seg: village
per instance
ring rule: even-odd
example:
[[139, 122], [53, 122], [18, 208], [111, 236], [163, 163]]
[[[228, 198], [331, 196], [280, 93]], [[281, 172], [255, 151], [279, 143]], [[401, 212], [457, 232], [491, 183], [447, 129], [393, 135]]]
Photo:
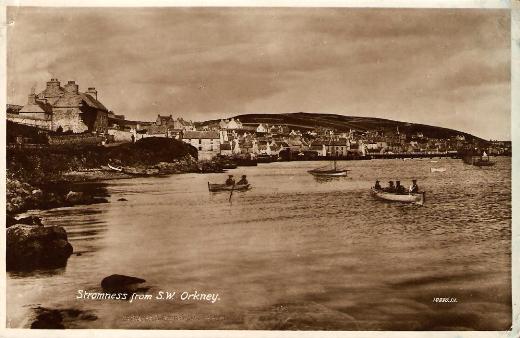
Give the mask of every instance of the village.
[[[232, 118], [206, 122], [194, 122], [168, 114], [157, 114], [155, 121], [132, 121], [107, 109], [100, 101], [95, 87], [89, 87], [83, 92], [79, 90], [79, 85], [74, 81], [69, 81], [64, 85], [57, 79], [53, 78], [48, 81], [44, 90], [36, 94], [34, 90], [29, 94], [25, 105], [7, 105], [7, 120], [17, 124], [34, 127], [46, 134], [46, 144], [51, 145], [84, 144], [110, 146], [133, 142], [150, 137], [175, 139], [191, 145], [198, 150], [198, 160], [211, 160], [217, 157], [239, 158], [256, 161], [295, 160], [387, 158], [402, 157], [443, 156], [455, 157], [461, 150], [473, 147], [473, 140], [468, 140], [462, 132], [447, 138], [438, 138], [424, 135], [420, 129], [412, 133], [401, 132], [398, 126], [393, 130], [374, 129], [368, 130], [349, 129], [348, 131], [317, 126], [313, 128], [278, 124], [243, 122], [238, 118]], [[511, 142], [491, 141], [486, 146], [490, 155], [507, 155], [511, 153]], [[37, 141], [21, 136], [14, 139], [8, 139], [8, 147], [32, 146]]]

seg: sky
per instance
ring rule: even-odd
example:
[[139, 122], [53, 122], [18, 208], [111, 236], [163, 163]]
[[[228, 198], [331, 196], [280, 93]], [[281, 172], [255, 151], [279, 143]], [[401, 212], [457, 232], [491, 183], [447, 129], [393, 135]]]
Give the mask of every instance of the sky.
[[241, 113], [272, 113], [307, 112], [376, 117], [454, 128], [487, 139], [511, 140], [511, 83], [510, 10], [488, 9], [267, 8], [63, 8], [9, 7], [7, 41], [7, 103], [24, 105], [32, 88], [40, 92], [50, 78], [57, 78], [63, 83], [74, 79], [83, 92], [89, 87], [97, 87], [99, 100], [110, 110], [134, 120], [154, 120], [158, 113], [195, 121], [230, 117]]

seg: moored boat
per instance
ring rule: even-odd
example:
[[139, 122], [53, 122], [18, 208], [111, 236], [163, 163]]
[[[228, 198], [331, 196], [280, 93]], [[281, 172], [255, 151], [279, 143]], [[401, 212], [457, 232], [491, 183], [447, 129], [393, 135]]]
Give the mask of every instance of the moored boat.
[[237, 184], [233, 185], [220, 184], [216, 184], [208, 182], [208, 188], [210, 192], [227, 191], [245, 191], [250, 189], [252, 185], [248, 184], [242, 185]]
[[108, 168], [114, 171], [121, 172], [123, 171], [122, 167], [119, 167], [113, 166], [110, 164], [106, 165], [108, 166]]
[[390, 201], [406, 203], [413, 203], [423, 205], [425, 201], [425, 192], [417, 193], [398, 194], [394, 193], [385, 192], [381, 190], [377, 190], [372, 187], [371, 190], [371, 194], [380, 199]]
[[337, 177], [346, 177], [349, 170], [347, 169], [338, 169], [336, 163], [336, 161], [334, 161], [334, 165], [332, 169], [329, 166], [313, 169], [307, 172], [315, 176]]

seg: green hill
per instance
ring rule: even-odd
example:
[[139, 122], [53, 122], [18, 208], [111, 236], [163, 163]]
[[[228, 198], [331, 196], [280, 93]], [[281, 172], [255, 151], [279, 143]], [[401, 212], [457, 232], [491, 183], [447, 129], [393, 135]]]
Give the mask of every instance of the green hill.
[[[348, 116], [332, 114], [323, 114], [299, 112], [297, 113], [275, 114], [246, 114], [234, 116], [235, 119], [239, 119], [243, 124], [257, 124], [261, 123], [273, 125], [285, 125], [292, 129], [307, 130], [317, 128], [328, 128], [343, 132], [347, 132], [353, 130], [363, 132], [373, 130], [378, 130], [386, 132], [395, 132], [398, 126], [400, 133], [405, 133], [410, 135], [421, 131], [425, 137], [432, 138], [446, 139], [458, 135], [464, 135], [467, 141], [483, 142], [484, 140], [473, 135], [448, 128], [404, 122], [386, 119], [367, 117]], [[202, 123], [205, 125], [218, 122], [218, 120], [213, 120]]]

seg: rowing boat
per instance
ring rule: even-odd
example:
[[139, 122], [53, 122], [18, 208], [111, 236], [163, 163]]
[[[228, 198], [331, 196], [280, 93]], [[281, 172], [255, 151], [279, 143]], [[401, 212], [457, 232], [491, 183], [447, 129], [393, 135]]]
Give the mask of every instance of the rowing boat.
[[439, 168], [432, 168], [434, 167], [430, 168], [430, 172], [445, 172], [446, 170], [447, 169], [443, 167]]
[[376, 190], [373, 186], [371, 189], [371, 193], [376, 197], [383, 200], [399, 202], [406, 203], [413, 203], [423, 205], [425, 201], [425, 192], [419, 193], [398, 194], [386, 192], [380, 190]]
[[215, 184], [208, 182], [208, 188], [210, 192], [227, 191], [246, 191], [250, 189], [251, 188], [250, 184], [241, 185], [237, 184], [233, 185], [219, 184]]

